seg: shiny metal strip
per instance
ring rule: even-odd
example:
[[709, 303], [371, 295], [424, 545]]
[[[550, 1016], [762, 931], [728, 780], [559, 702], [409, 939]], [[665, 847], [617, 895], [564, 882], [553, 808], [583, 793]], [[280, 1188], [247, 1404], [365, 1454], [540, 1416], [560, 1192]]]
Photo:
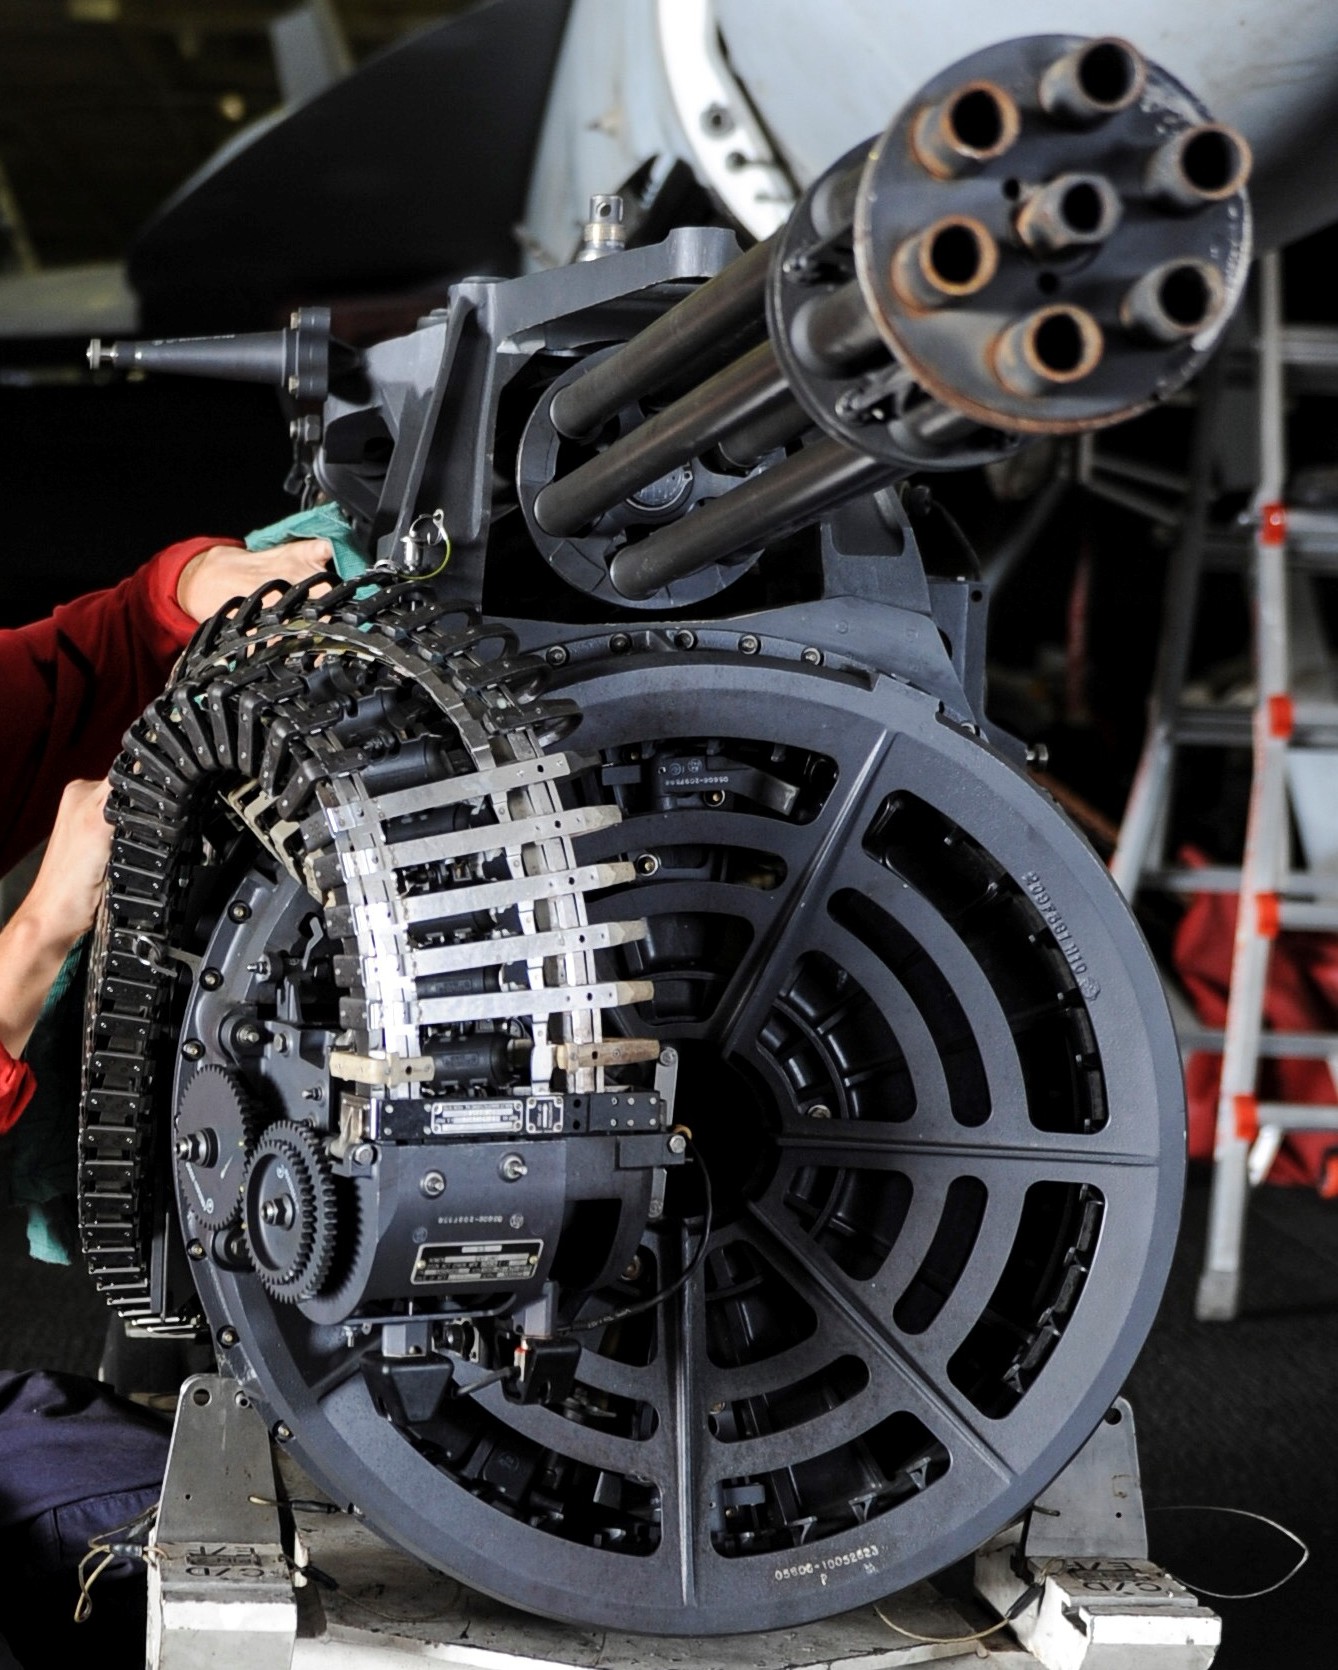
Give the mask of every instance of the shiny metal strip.
[[514, 934], [488, 940], [410, 951], [405, 960], [408, 973], [414, 977], [468, 970], [575, 953], [606, 949], [645, 938], [648, 928], [643, 920], [598, 924], [527, 934]]
[[514, 820], [389, 844], [394, 864], [399, 869], [422, 863], [445, 862], [554, 839], [562, 839], [611, 827], [621, 822], [621, 810], [615, 806], [598, 805], [564, 810], [559, 813]]
[[536, 876], [469, 885], [404, 898], [399, 902], [405, 923], [439, 920], [485, 910], [504, 909], [519, 903], [593, 891], [634, 881], [637, 873], [630, 862], [617, 861], [554, 871]]
[[[576, 987], [547, 987], [534, 990], [508, 991], [456, 998], [419, 999], [414, 1006], [418, 1024], [436, 1024], [511, 1018], [543, 1017], [549, 1014], [618, 1007], [651, 1001], [654, 989], [650, 980], [635, 980]], [[368, 1003], [369, 1022], [380, 1025], [380, 1018], [374, 1014], [377, 1004]]]

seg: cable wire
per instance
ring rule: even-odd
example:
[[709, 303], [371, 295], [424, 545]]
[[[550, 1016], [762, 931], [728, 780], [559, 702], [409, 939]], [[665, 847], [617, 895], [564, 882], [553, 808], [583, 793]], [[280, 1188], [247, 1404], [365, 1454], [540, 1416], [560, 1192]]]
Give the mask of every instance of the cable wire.
[[920, 1634], [892, 1621], [884, 1612], [878, 1603], [874, 1603], [874, 1611], [883, 1623], [893, 1631], [917, 1643], [933, 1645], [967, 1645], [981, 1641], [1009, 1626], [1042, 1595], [1045, 1577], [1050, 1574], [1051, 1564], [1047, 1564], [1028, 1587], [1017, 1597], [998, 1621], [978, 1631], [956, 1636], [933, 1636]]
[[1277, 1591], [1299, 1574], [1310, 1558], [1311, 1550], [1301, 1537], [1287, 1527], [1267, 1516], [1253, 1511], [1219, 1505], [1203, 1504], [1172, 1504], [1146, 1508], [1149, 1513], [1189, 1512], [1224, 1514], [1256, 1521], [1277, 1531], [1301, 1550], [1300, 1557], [1280, 1579], [1264, 1588], [1251, 1591], [1231, 1593], [1211, 1590], [1185, 1579], [1185, 1586], [1198, 1595], [1221, 1600], [1250, 1600], [1264, 1597]]
[[77, 1572], [79, 1591], [73, 1613], [75, 1623], [85, 1623], [91, 1616], [93, 1607], [91, 1590], [96, 1581], [112, 1562], [123, 1557], [149, 1560], [152, 1552], [147, 1545], [161, 1503], [155, 1502], [135, 1518], [88, 1539], [88, 1551], [80, 1560]]
[[703, 1261], [709, 1244], [713, 1226], [714, 1208], [713, 1195], [708, 1170], [690, 1137], [686, 1142], [686, 1150], [698, 1166], [704, 1197], [703, 1221], [700, 1240], [692, 1256], [678, 1277], [666, 1287], [641, 1301], [621, 1307], [596, 1317], [571, 1322], [553, 1332], [552, 1339], [573, 1333], [589, 1331], [642, 1314], [661, 1305], [682, 1290], [697, 1272]]

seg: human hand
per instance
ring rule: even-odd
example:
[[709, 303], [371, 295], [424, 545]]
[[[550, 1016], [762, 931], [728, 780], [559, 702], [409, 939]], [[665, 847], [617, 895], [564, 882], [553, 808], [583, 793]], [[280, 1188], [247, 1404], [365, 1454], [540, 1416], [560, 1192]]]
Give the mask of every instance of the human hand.
[[110, 783], [103, 781], [74, 780], [65, 787], [38, 874], [14, 916], [24, 918], [47, 946], [63, 955], [91, 928], [100, 905], [111, 847], [112, 829], [103, 816]]
[[106, 781], [77, 780], [66, 786], [41, 866], [30, 890], [0, 934], [0, 1043], [16, 1060], [28, 1042], [51, 986], [68, 954], [93, 924], [101, 901], [113, 833], [102, 814], [110, 787]]
[[292, 541], [259, 551], [227, 546], [211, 546], [191, 559], [183, 569], [177, 584], [177, 602], [184, 612], [198, 623], [208, 619], [233, 598], [248, 596], [266, 581], [277, 580], [292, 584], [325, 567], [333, 558], [331, 543], [322, 537]]

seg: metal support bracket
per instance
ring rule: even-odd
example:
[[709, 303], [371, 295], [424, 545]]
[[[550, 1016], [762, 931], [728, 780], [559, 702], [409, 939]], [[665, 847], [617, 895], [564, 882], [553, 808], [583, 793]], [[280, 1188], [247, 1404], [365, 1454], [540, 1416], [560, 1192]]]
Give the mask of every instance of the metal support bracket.
[[150, 1545], [147, 1670], [220, 1670], [242, 1664], [249, 1670], [290, 1670], [297, 1630], [297, 1608], [277, 1510], [274, 1472], [267, 1427], [236, 1381], [212, 1374], [190, 1377], [182, 1386], [155, 1533]]
[[1033, 1506], [1026, 1519], [993, 1539], [976, 1556], [974, 1580], [978, 1595], [1003, 1616], [1031, 1591], [1035, 1594], [1010, 1624], [1020, 1644], [1047, 1670], [1207, 1670], [1221, 1643], [1221, 1619], [1148, 1557], [1132, 1410], [1120, 1398], [1078, 1455]]

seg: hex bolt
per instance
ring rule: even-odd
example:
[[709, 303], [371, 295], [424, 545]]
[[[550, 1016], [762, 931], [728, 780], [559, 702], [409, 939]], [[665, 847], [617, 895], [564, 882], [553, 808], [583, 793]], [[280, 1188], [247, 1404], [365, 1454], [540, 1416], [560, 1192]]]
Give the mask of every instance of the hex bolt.
[[661, 862], [657, 855], [647, 852], [639, 855], [634, 862], [634, 867], [638, 875], [645, 877], [653, 876], [661, 867]]
[[718, 789], [709, 791], [704, 795], [704, 799], [707, 805], [714, 808], [724, 804], [726, 797], [724, 791]]
[[286, 1442], [292, 1439], [293, 1435], [292, 1429], [284, 1422], [280, 1421], [272, 1429], [274, 1439], [279, 1442]]
[[205, 1046], [199, 1039], [191, 1038], [184, 1042], [181, 1049], [181, 1054], [186, 1060], [195, 1061], [203, 1057], [205, 1053]]
[[210, 967], [203, 970], [200, 977], [200, 984], [206, 990], [212, 991], [218, 989], [223, 983], [223, 975], [218, 969]]
[[239, 1025], [234, 1029], [233, 1038], [234, 1043], [246, 1047], [253, 1047], [259, 1045], [262, 1041], [262, 1033], [259, 1027], [253, 1022], [246, 1022]]
[[242, 901], [235, 901], [229, 906], [228, 915], [231, 921], [240, 923], [249, 920], [252, 914], [251, 907]]
[[361, 1142], [353, 1149], [350, 1156], [354, 1164], [360, 1166], [368, 1166], [374, 1161], [376, 1154], [374, 1146], [367, 1142]]
[[802, 662], [814, 666], [821, 666], [824, 660], [823, 653], [814, 646], [804, 647], [801, 653]]
[[668, 1147], [670, 1152], [676, 1155], [680, 1155], [686, 1152], [687, 1140], [683, 1134], [675, 1132], [668, 1137]]
[[429, 1199], [435, 1199], [443, 1193], [446, 1187], [446, 1179], [440, 1171], [430, 1170], [421, 1178], [420, 1189], [423, 1196]]
[[659, 1059], [661, 1063], [667, 1067], [672, 1067], [677, 1065], [678, 1061], [678, 1054], [675, 1048], [669, 1046], [662, 1048]]
[[630, 635], [623, 633], [616, 633], [609, 640], [609, 650], [615, 654], [624, 654], [629, 652], [632, 646]]
[[226, 1325], [219, 1330], [218, 1339], [221, 1346], [225, 1348], [231, 1348], [237, 1345], [240, 1337], [236, 1328], [230, 1325]]
[[504, 1181], [514, 1182], [526, 1177], [528, 1170], [528, 1166], [525, 1160], [520, 1154], [512, 1153], [504, 1157], [499, 1166], [499, 1175]]
[[740, 653], [747, 655], [754, 655], [760, 652], [761, 644], [760, 639], [752, 634], [743, 634], [738, 641], [738, 649]]
[[696, 633], [690, 630], [685, 629], [679, 631], [674, 634], [673, 642], [678, 649], [686, 651], [694, 649], [698, 641]]
[[193, 1260], [203, 1260], [206, 1255], [206, 1249], [197, 1238], [188, 1243], [186, 1250], [189, 1257]]
[[816, 1103], [807, 1108], [807, 1117], [814, 1119], [828, 1119], [832, 1117], [831, 1109], [826, 1104]]
[[553, 645], [546, 652], [545, 659], [551, 666], [558, 667], [566, 665], [570, 658], [569, 652], [563, 645]]

